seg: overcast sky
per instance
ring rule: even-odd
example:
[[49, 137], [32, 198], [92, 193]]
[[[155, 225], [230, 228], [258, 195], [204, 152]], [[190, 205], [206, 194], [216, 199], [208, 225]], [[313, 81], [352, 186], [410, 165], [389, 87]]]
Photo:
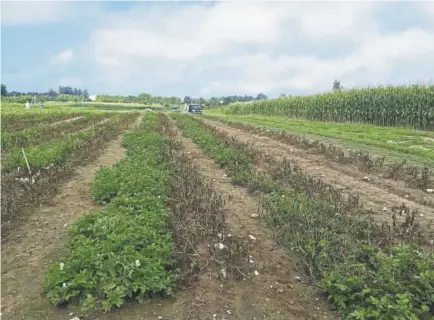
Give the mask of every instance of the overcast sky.
[[237, 94], [257, 94], [262, 92], [270, 96], [282, 94], [301, 94], [330, 90], [336, 77], [346, 87], [386, 84], [404, 84], [431, 79], [434, 75], [434, 2], [234, 2], [187, 2], [183, 1], [165, 2], [1, 2], [2, 83], [6, 84], [8, 90], [27, 91], [43, 91], [62, 85], [88, 89], [90, 94], [136, 94], [147, 92], [153, 95], [200, 96], [204, 97]]

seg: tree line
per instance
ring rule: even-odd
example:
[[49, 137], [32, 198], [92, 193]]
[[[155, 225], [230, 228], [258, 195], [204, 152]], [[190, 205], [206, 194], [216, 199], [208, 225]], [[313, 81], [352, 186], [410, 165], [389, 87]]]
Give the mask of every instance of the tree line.
[[181, 102], [181, 98], [173, 96], [171, 97], [153, 96], [148, 93], [142, 93], [137, 96], [133, 96], [131, 95], [127, 96], [117, 95], [99, 95], [94, 99], [98, 102], [119, 103], [130, 103], [152, 105], [179, 105]]
[[37, 101], [43, 102], [44, 101], [58, 101], [62, 102], [73, 101], [89, 101], [89, 95], [87, 90], [80, 89], [74, 88], [67, 86], [59, 86], [57, 91], [51, 88], [46, 92], [30, 92], [8, 91], [6, 85], [1, 84], [1, 95], [2, 99], [6, 98], [11, 101], [19, 103], [23, 103], [27, 101], [31, 101], [35, 96]]
[[179, 105], [184, 103], [189, 104], [200, 104], [205, 107], [216, 107], [235, 102], [241, 102], [267, 99], [266, 95], [262, 93], [258, 94], [256, 97], [247, 95], [241, 96], [234, 95], [230, 96], [212, 97], [208, 99], [200, 97], [198, 98], [193, 98], [189, 96], [185, 96], [184, 99], [173, 96], [169, 97], [157, 96], [153, 96], [148, 93], [142, 93], [137, 96], [129, 95], [130, 96], [114, 95], [99, 95], [95, 97], [96, 102], [117, 103], [130, 103], [150, 105], [161, 105], [169, 107], [170, 106]]
[[[126, 96], [120, 95], [98, 95], [94, 98], [96, 102], [118, 103], [129, 103], [151, 105], [159, 105], [168, 106], [179, 105], [184, 103], [189, 104], [200, 104], [205, 107], [216, 107], [230, 104], [236, 102], [244, 102], [258, 100], [263, 100], [269, 98], [264, 94], [260, 92], [257, 96], [247, 95], [237, 95], [213, 97], [207, 99], [202, 97], [194, 98], [190, 96], [186, 96], [182, 99], [174, 96], [167, 97], [159, 96], [153, 96], [148, 93], [142, 93], [136, 96], [130, 95]], [[85, 101], [90, 101], [88, 91], [67, 86], [59, 86], [57, 91], [51, 88], [46, 92], [28, 92], [8, 91], [5, 84], [1, 84], [1, 95], [3, 100], [5, 96], [9, 100], [21, 103], [32, 100], [36, 96], [37, 101], [56, 101], [65, 102], [70, 101], [74, 102]]]
[[208, 99], [202, 98], [192, 98], [189, 96], [185, 96], [182, 102], [188, 104], [199, 104], [203, 106], [212, 108], [236, 102], [245, 102], [257, 100], [264, 100], [268, 98], [265, 94], [259, 93], [256, 97], [249, 95], [240, 96], [236, 95], [228, 96], [212, 97]]

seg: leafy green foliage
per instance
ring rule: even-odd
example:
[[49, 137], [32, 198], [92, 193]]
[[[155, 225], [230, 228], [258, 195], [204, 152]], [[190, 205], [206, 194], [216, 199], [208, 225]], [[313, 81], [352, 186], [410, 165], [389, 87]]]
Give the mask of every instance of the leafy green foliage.
[[221, 167], [226, 169], [233, 179], [242, 184], [246, 182], [247, 174], [251, 171], [253, 160], [249, 154], [230, 148], [224, 142], [219, 140], [217, 137], [210, 133], [204, 134], [205, 128], [203, 124], [199, 123], [192, 119], [175, 113], [173, 116], [177, 121], [185, 136], [192, 139], [192, 141], [196, 143], [203, 149], [204, 153], [214, 158], [215, 160]]
[[[50, 302], [56, 305], [68, 302], [74, 302], [82, 305], [84, 309], [97, 307], [107, 311], [116, 306], [121, 306], [126, 299], [134, 297], [141, 302], [152, 294], [171, 294], [176, 275], [171, 271], [173, 250], [173, 243], [167, 225], [171, 213], [165, 206], [165, 201], [170, 191], [170, 181], [167, 165], [161, 155], [167, 138], [147, 130], [156, 122], [156, 115], [147, 113], [139, 130], [124, 136], [124, 143], [128, 149], [127, 157], [110, 169], [100, 169], [92, 187], [92, 192], [96, 200], [110, 202], [101, 212], [92, 212], [75, 222], [69, 229], [69, 253], [50, 266], [47, 272], [44, 284], [46, 295]], [[111, 183], [108, 187], [104, 183]]]
[[[338, 310], [344, 314], [348, 315], [348, 319], [420, 319], [429, 311], [434, 312], [434, 254], [424, 254], [418, 247], [403, 245], [401, 246], [393, 246], [386, 252], [371, 246], [361, 247], [356, 251], [353, 262], [343, 266], [326, 275], [322, 283], [322, 287], [329, 294], [329, 299]], [[359, 306], [354, 311], [354, 305]]]

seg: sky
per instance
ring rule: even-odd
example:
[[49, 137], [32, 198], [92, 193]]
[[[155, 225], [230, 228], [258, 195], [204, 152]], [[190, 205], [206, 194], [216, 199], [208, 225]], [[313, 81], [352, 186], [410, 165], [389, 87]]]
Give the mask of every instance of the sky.
[[64, 85], [88, 90], [91, 95], [106, 94], [135, 95], [146, 92], [155, 95], [204, 97], [234, 95], [255, 95], [263, 93], [271, 97], [281, 94], [308, 94], [330, 90], [336, 78], [345, 87], [362, 87], [383, 84], [405, 84], [431, 81], [434, 74], [434, 2], [343, 1], [339, 2], [225, 1], [155, 1], [151, 2], [57, 1], [33, 1], [27, 2], [1, 1], [1, 80], [9, 91], [44, 91]]

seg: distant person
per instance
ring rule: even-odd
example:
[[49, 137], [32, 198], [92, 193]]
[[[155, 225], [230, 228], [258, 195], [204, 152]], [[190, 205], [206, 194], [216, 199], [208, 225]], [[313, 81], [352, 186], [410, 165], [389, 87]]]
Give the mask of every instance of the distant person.
[[28, 100], [25, 104], [25, 110], [30, 110], [30, 104]]
[[43, 103], [41, 101], [40, 106], [40, 110], [44, 109], [43, 108]]

